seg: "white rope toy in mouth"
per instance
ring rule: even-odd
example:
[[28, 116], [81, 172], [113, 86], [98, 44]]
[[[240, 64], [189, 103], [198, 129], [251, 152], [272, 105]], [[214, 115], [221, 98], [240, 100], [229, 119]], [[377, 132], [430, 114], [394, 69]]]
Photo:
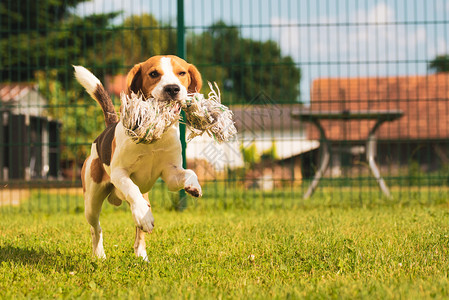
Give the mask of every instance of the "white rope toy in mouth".
[[182, 107], [186, 114], [186, 123], [191, 132], [188, 137], [188, 141], [192, 140], [194, 137], [199, 136], [206, 132], [209, 136], [214, 138], [218, 143], [229, 141], [237, 132], [234, 124], [232, 111], [227, 107], [221, 103], [221, 96], [220, 91], [216, 82], [214, 85], [217, 91], [215, 91], [213, 86], [209, 81], [208, 83], [211, 90], [206, 99], [203, 94], [197, 93], [189, 94], [186, 100], [181, 102]]
[[189, 94], [187, 98], [180, 101], [159, 101], [152, 98], [147, 99], [141, 94], [131, 93], [131, 97], [123, 93], [121, 95], [121, 121], [126, 131], [126, 133], [133, 141], [137, 143], [149, 144], [160, 139], [167, 129], [180, 119], [180, 109], [182, 108], [186, 114], [186, 124], [191, 132], [188, 137], [188, 141], [205, 133], [212, 137], [219, 143], [229, 141], [237, 132], [234, 124], [232, 111], [226, 106], [221, 104], [221, 97], [219, 89], [215, 82], [216, 92], [209, 81], [209, 86], [211, 90], [206, 99], [203, 94], [197, 93]]
[[149, 144], [160, 139], [167, 129], [180, 119], [180, 105], [178, 102], [170, 101], [157, 101], [153, 99], [147, 99], [141, 94], [131, 93], [131, 97], [122, 92], [121, 97], [121, 121], [125, 129], [126, 134], [135, 142], [138, 143]]

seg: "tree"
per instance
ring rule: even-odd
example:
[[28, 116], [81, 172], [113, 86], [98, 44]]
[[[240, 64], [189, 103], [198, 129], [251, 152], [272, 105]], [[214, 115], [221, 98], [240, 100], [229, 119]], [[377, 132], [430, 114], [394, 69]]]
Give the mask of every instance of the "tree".
[[115, 48], [122, 52], [125, 65], [130, 66], [146, 60], [151, 56], [163, 54], [171, 54], [175, 49], [173, 44], [171, 44], [168, 35], [171, 31], [169, 27], [164, 26], [159, 23], [153, 15], [147, 14], [138, 15], [131, 16], [124, 20], [122, 27], [123, 29], [120, 39], [115, 40]]
[[101, 63], [96, 73], [101, 78], [102, 74], [110, 71], [114, 66], [121, 63], [105, 55], [108, 50], [105, 46], [107, 42], [111, 40], [115, 32], [111, 22], [119, 13], [96, 14], [82, 18], [72, 14], [71, 10], [78, 4], [86, 0], [62, 0], [38, 1], [4, 1], [0, 3], [0, 81], [37, 81], [40, 93], [47, 99], [46, 113], [51, 117], [62, 122], [61, 135], [63, 161], [73, 161], [76, 168], [86, 156], [90, 144], [95, 136], [104, 128], [101, 111], [94, 101], [86, 97], [82, 87], [78, 84], [74, 84], [72, 64], [81, 64], [94, 67]]
[[215, 81], [228, 92], [223, 93], [223, 102], [229, 104], [234, 103], [248, 103], [257, 104], [258, 95], [262, 93], [269, 97], [271, 101], [278, 103], [297, 103], [300, 95], [299, 86], [301, 75], [300, 69], [295, 64], [291, 56], [283, 56], [277, 43], [273, 41], [257, 41], [242, 37], [238, 27], [228, 25], [221, 21], [210, 26], [208, 30], [202, 34], [188, 36], [188, 59], [198, 64], [205, 80]]
[[70, 66], [85, 55], [98, 41], [99, 34], [106, 36], [110, 33], [105, 30], [109, 24], [119, 13], [113, 13], [94, 15], [82, 18], [73, 15], [70, 11], [78, 4], [87, 0], [54, 0], [50, 1], [29, 1], [25, 4], [20, 1], [9, 1], [0, 3], [0, 81], [31, 81], [34, 77], [34, 72], [41, 70], [58, 69], [58, 78], [65, 84]]
[[449, 54], [445, 54], [447, 55], [440, 55], [438, 56], [434, 59], [429, 62], [428, 68], [437, 72], [449, 72]]

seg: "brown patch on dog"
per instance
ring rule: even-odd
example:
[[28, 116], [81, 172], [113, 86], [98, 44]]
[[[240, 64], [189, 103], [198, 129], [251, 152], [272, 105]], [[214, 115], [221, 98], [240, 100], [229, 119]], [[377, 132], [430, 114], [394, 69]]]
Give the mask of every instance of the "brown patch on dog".
[[99, 158], [94, 158], [96, 159], [93, 159], [91, 164], [90, 171], [92, 179], [97, 184], [102, 182], [107, 181], [110, 179], [109, 175], [107, 174]]
[[103, 111], [105, 123], [107, 127], [108, 126], [115, 123], [118, 123], [118, 116], [112, 101], [109, 95], [101, 84], [98, 84], [94, 92], [94, 97], [100, 105]]
[[142, 91], [142, 85], [143, 85], [142, 81], [142, 77], [141, 64], [136, 64], [129, 72], [127, 76], [126, 83], [127, 81], [127, 94], [131, 96], [131, 92], [138, 93]]
[[120, 206], [122, 203], [122, 201], [117, 194], [115, 189], [114, 187], [108, 197], [108, 199], [109, 203], [116, 206]]
[[81, 171], [81, 178], [83, 190], [83, 192], [84, 194], [86, 190], [85, 183], [85, 178], [86, 164], [89, 157], [84, 161]]
[[118, 123], [114, 123], [109, 126], [96, 138], [94, 142], [96, 145], [98, 155], [102, 163], [103, 163], [108, 166], [109, 166], [111, 161], [112, 155], [112, 143], [115, 137], [115, 130]]
[[115, 135], [111, 144], [111, 160], [112, 162], [112, 158], [113, 158], [116, 147], [116, 140]]
[[151, 92], [154, 88], [159, 82], [164, 74], [161, 66], [160, 61], [163, 56], [153, 56], [146, 61], [135, 65], [130, 71], [127, 76], [127, 80], [128, 94], [131, 94], [131, 91], [135, 93], [142, 92], [145, 97], [149, 97], [151, 94]]

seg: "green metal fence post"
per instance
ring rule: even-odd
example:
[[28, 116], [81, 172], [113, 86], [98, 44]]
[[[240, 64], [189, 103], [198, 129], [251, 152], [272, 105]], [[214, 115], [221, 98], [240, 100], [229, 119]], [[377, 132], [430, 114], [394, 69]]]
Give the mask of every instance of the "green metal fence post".
[[[185, 58], [186, 49], [185, 40], [184, 10], [184, 0], [177, 0], [177, 55], [182, 58]], [[182, 148], [182, 163], [184, 169], [187, 165], [186, 158], [186, 138], [185, 140], [186, 133], [186, 129], [185, 124], [180, 123], [180, 137]], [[176, 207], [178, 211], [183, 211], [187, 206], [187, 202], [186, 193], [184, 189], [179, 192], [179, 201]], [[182, 119], [185, 119], [185, 114], [182, 110]]]

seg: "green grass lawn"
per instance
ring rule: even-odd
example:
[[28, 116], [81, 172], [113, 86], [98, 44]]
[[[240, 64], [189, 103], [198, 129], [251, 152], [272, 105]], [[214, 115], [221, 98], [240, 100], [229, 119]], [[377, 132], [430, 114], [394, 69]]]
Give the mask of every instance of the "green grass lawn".
[[403, 299], [424, 298], [449, 298], [449, 199], [423, 203], [406, 199], [391, 202], [380, 200], [369, 205], [334, 202], [316, 196], [312, 201], [296, 206], [269, 208], [261, 205], [253, 208], [203, 208], [197, 203], [181, 213], [155, 207], [156, 228], [153, 234], [147, 236], [147, 247], [150, 263], [145, 263], [134, 257], [133, 248], [134, 229], [131, 214], [128, 210], [105, 209], [101, 221], [104, 232], [107, 261], [96, 260], [91, 256], [90, 233], [82, 212], [36, 213], [17, 212], [12, 210], [0, 214], [0, 298], [7, 298], [153, 298], [157, 299], [188, 298], [261, 298], [399, 298]]

